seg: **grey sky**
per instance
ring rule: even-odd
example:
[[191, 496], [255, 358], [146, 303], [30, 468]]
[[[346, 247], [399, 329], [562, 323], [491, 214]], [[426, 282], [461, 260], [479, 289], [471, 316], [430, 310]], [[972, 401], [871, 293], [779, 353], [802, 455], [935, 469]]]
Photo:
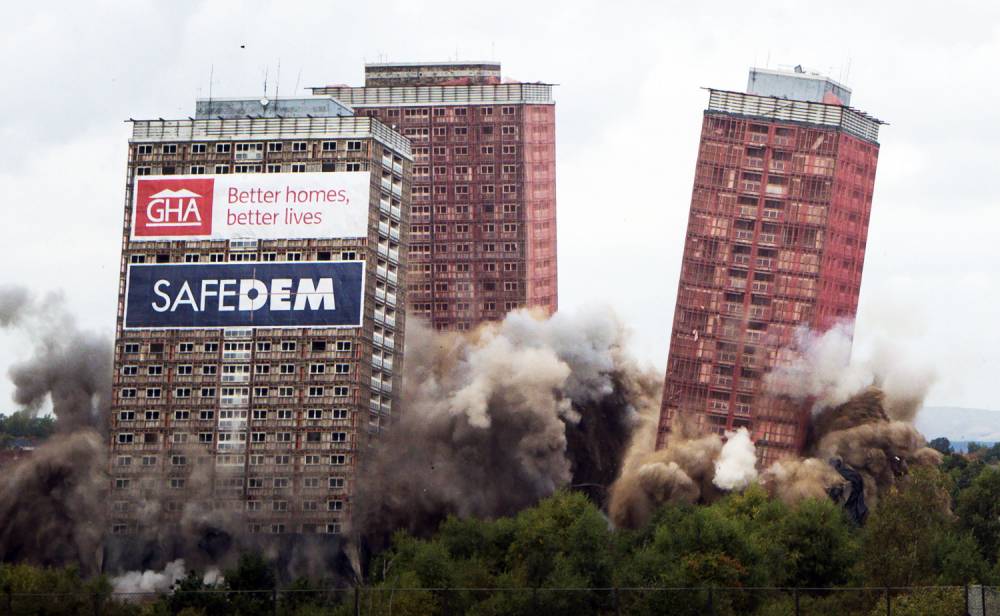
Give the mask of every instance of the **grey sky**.
[[[0, 30], [0, 215], [0, 242], [7, 256], [0, 283], [21, 283], [40, 293], [61, 292], [87, 328], [113, 333], [129, 118], [192, 116], [195, 97], [208, 95], [210, 67], [214, 65], [214, 96], [261, 95], [267, 66], [271, 94], [281, 62], [280, 95], [294, 94], [294, 85], [361, 84], [364, 61], [500, 60], [508, 78], [556, 82], [560, 305], [564, 310], [595, 303], [610, 304], [633, 329], [636, 355], [662, 369], [665, 362], [701, 117], [708, 96], [700, 86], [743, 89], [749, 65], [801, 65], [826, 72], [853, 88], [853, 105], [891, 123], [884, 128], [856, 337], [859, 355], [890, 338], [906, 362], [932, 365], [937, 375], [929, 404], [1000, 408], [994, 389], [1000, 356], [1000, 331], [994, 315], [1000, 248], [995, 238], [1000, 215], [995, 195], [1000, 159], [1000, 83], [996, 78], [1000, 47], [1000, 7], [989, 3], [928, 4], [926, 10], [911, 2], [807, 4], [799, 2], [752, 3], [420, 2], [327, 2], [177, 2], [17, 3], [6, 7]], [[28, 353], [18, 336], [0, 333], [0, 371]], [[0, 383], [0, 399], [9, 400], [9, 385]]]

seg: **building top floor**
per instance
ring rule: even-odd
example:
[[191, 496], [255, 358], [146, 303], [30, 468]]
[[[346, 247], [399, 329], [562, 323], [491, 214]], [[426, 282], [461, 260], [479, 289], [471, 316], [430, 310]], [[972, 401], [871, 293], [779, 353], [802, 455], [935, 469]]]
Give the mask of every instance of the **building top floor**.
[[295, 139], [372, 139], [409, 160], [413, 160], [410, 140], [375, 118], [364, 116], [341, 115], [314, 117], [267, 117], [193, 118], [173, 120], [132, 120], [133, 129], [130, 143], [152, 143], [176, 141], [252, 141]]
[[756, 118], [769, 122], [785, 122], [836, 128], [877, 145], [879, 128], [884, 122], [861, 111], [844, 105], [781, 98], [777, 97], [708, 88], [710, 95], [706, 113], [721, 113], [738, 116]]
[[204, 98], [196, 100], [196, 108], [195, 119], [240, 119], [250, 117], [299, 118], [318, 117], [334, 117], [354, 115], [354, 110], [330, 96], [311, 96], [305, 97], [255, 98], [251, 97], [225, 98]]
[[477, 61], [466, 61], [464, 62], [422, 62], [390, 63], [370, 63], [365, 65], [365, 87], [373, 87], [452, 84], [457, 85], [501, 84], [501, 66], [499, 62]]
[[344, 104], [355, 107], [395, 107], [449, 105], [537, 104], [554, 104], [553, 93], [553, 84], [539, 83], [497, 83], [476, 85], [416, 85], [400, 86], [356, 87], [337, 85], [311, 88], [314, 95], [332, 96]]

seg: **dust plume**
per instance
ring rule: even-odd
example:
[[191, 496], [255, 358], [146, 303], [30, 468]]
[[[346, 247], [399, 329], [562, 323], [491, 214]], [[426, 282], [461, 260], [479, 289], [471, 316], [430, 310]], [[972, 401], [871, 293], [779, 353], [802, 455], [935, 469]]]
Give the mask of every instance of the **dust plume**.
[[779, 350], [775, 368], [765, 376], [764, 385], [769, 393], [804, 402], [812, 400], [814, 414], [826, 408], [838, 406], [869, 386], [876, 386], [885, 393], [885, 410], [890, 418], [912, 422], [934, 380], [933, 369], [915, 362], [899, 342], [878, 336], [874, 341], [874, 347], [863, 357], [852, 356], [854, 328], [853, 322], [841, 321], [822, 333], [801, 326], [797, 331], [792, 345]]
[[941, 455], [927, 447], [924, 439], [911, 423], [933, 379], [931, 370], [906, 361], [892, 345], [883, 344], [868, 358], [852, 361], [852, 324], [842, 322], [822, 334], [800, 329], [793, 345], [778, 352], [779, 366], [765, 376], [765, 395], [781, 397], [813, 409], [803, 458], [785, 458], [758, 475], [751, 435], [744, 430], [728, 434], [725, 446], [720, 436], [692, 434], [680, 415], [663, 449], [654, 452], [652, 435], [639, 432], [630, 447], [621, 474], [611, 490], [610, 518], [618, 526], [634, 528], [646, 524], [655, 508], [665, 502], [710, 502], [723, 490], [740, 490], [757, 479], [774, 496], [792, 504], [807, 498], [831, 498], [845, 507], [856, 522], [863, 523], [869, 508], [877, 506], [879, 497], [914, 466], [938, 464]]
[[107, 483], [100, 463], [104, 458], [105, 442], [94, 430], [83, 430], [74, 433], [55, 435], [35, 450], [31, 456], [7, 469], [0, 480], [0, 553], [4, 562], [21, 561], [44, 565], [78, 564], [84, 572], [94, 572], [99, 568], [100, 550], [104, 531], [103, 498], [107, 491]]
[[640, 409], [657, 407], [660, 383], [651, 373], [640, 370], [626, 353], [624, 326], [608, 311], [594, 310], [578, 314], [559, 313], [547, 319], [527, 311], [512, 312], [502, 322], [485, 325], [468, 334], [433, 332], [413, 319], [408, 325], [402, 410], [399, 419], [362, 468], [356, 505], [356, 531], [377, 535], [401, 528], [419, 531], [432, 530], [446, 515], [493, 517], [515, 513], [562, 487], [574, 485], [592, 490], [599, 501], [615, 476]]
[[178, 559], [168, 563], [162, 571], [149, 570], [141, 571], [131, 571], [111, 579], [113, 591], [116, 594], [161, 593], [169, 591], [174, 584], [186, 575], [184, 559]]
[[723, 446], [715, 463], [713, 484], [721, 489], [729, 491], [744, 489], [758, 478], [756, 466], [756, 450], [747, 428], [739, 428], [735, 433], [731, 434]]
[[21, 287], [0, 286], [0, 326], [25, 334], [34, 343], [33, 356], [11, 367], [9, 375], [15, 387], [14, 400], [21, 409], [35, 415], [48, 402], [55, 417], [57, 434], [39, 446], [32, 455], [9, 468], [0, 481], [0, 518], [5, 521], [0, 534], [0, 561], [19, 560], [47, 565], [75, 563], [86, 573], [100, 569], [107, 485], [105, 436], [111, 384], [111, 343], [103, 337], [79, 331], [59, 296], [48, 296], [39, 301]]

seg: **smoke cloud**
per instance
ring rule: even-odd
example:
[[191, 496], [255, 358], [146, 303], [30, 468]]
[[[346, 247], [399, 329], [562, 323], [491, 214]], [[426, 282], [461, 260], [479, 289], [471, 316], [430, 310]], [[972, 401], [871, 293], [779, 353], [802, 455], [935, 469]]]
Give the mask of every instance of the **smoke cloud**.
[[266, 539], [245, 534], [240, 514], [207, 506], [214, 481], [210, 470], [196, 468], [185, 489], [180, 523], [161, 524], [165, 499], [154, 491], [137, 514], [151, 531], [116, 551], [101, 545], [107, 526], [105, 502], [109, 485], [106, 438], [112, 366], [110, 341], [80, 331], [55, 296], [39, 302], [21, 288], [0, 287], [0, 326], [22, 330], [34, 342], [34, 356], [10, 369], [17, 404], [33, 413], [51, 403], [59, 433], [0, 479], [0, 558], [56, 565], [76, 562], [85, 573], [140, 563], [141, 568], [114, 579], [118, 593], [170, 587], [190, 562], [200, 568], [231, 561], [240, 550], [261, 549], [296, 573], [359, 572], [363, 547], [375, 547], [400, 527], [418, 533], [431, 532], [447, 515], [493, 517], [513, 514], [564, 487], [584, 490], [607, 510], [615, 526], [640, 527], [664, 502], [707, 502], [759, 480], [776, 497], [791, 502], [833, 494], [844, 503], [856, 502], [861, 492], [869, 506], [912, 465], [933, 464], [939, 459], [910, 424], [930, 381], [927, 370], [895, 367], [892, 351], [879, 352], [860, 365], [850, 363], [850, 327], [843, 324], [823, 334], [802, 332], [792, 349], [783, 350], [784, 366], [766, 377], [770, 394], [814, 405], [806, 458], [782, 460], [758, 475], [752, 436], [744, 429], [725, 436], [696, 434], [679, 417], [663, 450], [654, 451], [663, 375], [639, 367], [628, 353], [626, 330], [610, 311], [597, 309], [575, 314], [560, 313], [548, 318], [522, 310], [468, 333], [435, 333], [414, 319], [408, 326], [403, 390], [395, 424], [361, 458], [349, 544]]
[[728, 435], [728, 439], [721, 449], [719, 456], [715, 463], [713, 484], [721, 489], [729, 491], [744, 489], [758, 477], [756, 466], [757, 456], [755, 447], [746, 428], [740, 428], [734, 433]]
[[886, 412], [894, 419], [912, 422], [934, 380], [933, 370], [910, 359], [911, 355], [897, 342], [881, 337], [875, 339], [873, 348], [866, 357], [852, 357], [854, 327], [853, 322], [840, 322], [822, 333], [803, 327], [797, 330], [793, 344], [779, 351], [776, 369], [765, 376], [765, 387], [770, 393], [799, 401], [814, 400], [813, 410], [815, 414], [823, 409], [840, 405], [865, 388], [874, 385], [885, 393]]
[[660, 385], [651, 372], [641, 371], [627, 355], [624, 326], [608, 311], [595, 310], [575, 315], [560, 313], [546, 319], [526, 311], [512, 312], [502, 322], [485, 325], [470, 334], [435, 333], [415, 321], [409, 322], [403, 407], [397, 424], [373, 453], [358, 483], [362, 491], [356, 504], [359, 532], [379, 534], [402, 528], [418, 531], [432, 529], [446, 515], [494, 517], [513, 513], [570, 484], [592, 489], [599, 500], [603, 500], [603, 488], [613, 480], [642, 407], [654, 408]]
[[175, 583], [185, 577], [186, 571], [183, 559], [178, 559], [168, 563], [162, 571], [146, 570], [141, 572], [133, 571], [111, 579], [114, 594], [161, 593], [169, 591]]
[[19, 329], [34, 343], [33, 356], [10, 369], [9, 375], [15, 387], [14, 400], [22, 409], [34, 414], [50, 402], [58, 434], [40, 445], [31, 456], [9, 469], [0, 480], [0, 519], [5, 520], [0, 532], [0, 558], [4, 561], [20, 560], [48, 565], [75, 563], [85, 572], [94, 572], [100, 568], [107, 488], [105, 436], [111, 385], [111, 343], [103, 337], [79, 331], [59, 296], [50, 296], [39, 302], [22, 287], [0, 287], [0, 326]]
[[846, 506], [856, 520], [862, 523], [869, 507], [876, 507], [879, 497], [914, 465], [935, 465], [941, 460], [911, 423], [933, 379], [931, 370], [900, 359], [901, 353], [883, 342], [868, 358], [852, 362], [852, 324], [842, 322], [822, 334], [800, 329], [792, 346], [779, 351], [779, 367], [765, 376], [765, 395], [785, 398], [799, 404], [811, 404], [813, 411], [804, 458], [781, 459], [758, 476], [755, 452], [750, 435], [744, 430], [729, 434], [724, 446], [720, 437], [693, 435], [679, 416], [663, 450], [654, 451], [651, 435], [639, 433], [630, 447], [622, 472], [611, 491], [610, 516], [615, 525], [635, 528], [647, 523], [655, 508], [665, 502], [711, 502], [723, 491], [739, 490], [759, 479], [773, 497], [792, 503], [808, 498], [833, 498]]

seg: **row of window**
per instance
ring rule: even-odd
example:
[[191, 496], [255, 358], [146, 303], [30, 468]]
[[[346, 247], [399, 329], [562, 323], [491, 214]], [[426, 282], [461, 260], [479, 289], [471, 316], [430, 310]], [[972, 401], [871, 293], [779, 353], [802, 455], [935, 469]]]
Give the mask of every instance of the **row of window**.
[[[426, 225], [420, 224], [412, 225], [411, 230], [411, 234], [416, 235], [428, 234], [432, 232], [437, 233], [457, 233], [455, 234], [471, 233], [473, 227], [468, 223], [454, 223], [450, 224], [444, 224]], [[499, 226], [502, 233], [513, 233], [517, 232], [519, 227], [518, 223], [503, 223]], [[481, 233], [496, 233], [496, 223], [483, 223], [477, 225]]]
[[[430, 313], [432, 310], [432, 303], [413, 303], [413, 309], [415, 313]], [[450, 312], [451, 308], [451, 304], [444, 302], [433, 302], [433, 311], [440, 313]], [[482, 302], [481, 309], [485, 312], [496, 312], [498, 303], [492, 302]], [[471, 310], [471, 305], [467, 302], [458, 302], [454, 304], [454, 311], [463, 312]], [[504, 302], [504, 311], [509, 312], [518, 308], [519, 302]]]
[[[346, 397], [350, 395], [350, 388], [346, 386], [339, 386], [327, 387], [326, 386], [308, 386], [307, 397], [321, 397], [329, 395], [336, 397]], [[224, 397], [242, 397], [247, 396], [250, 388], [241, 388], [223, 387], [220, 394]], [[174, 399], [192, 398], [192, 388], [186, 387], [179, 387], [174, 389], [173, 394]], [[297, 397], [296, 388], [289, 386], [275, 388], [278, 397]], [[120, 397], [123, 399], [138, 398], [138, 388], [125, 387], [120, 390]], [[214, 398], [216, 394], [216, 387], [203, 387], [196, 390], [201, 398]], [[145, 398], [154, 399], [162, 397], [162, 388], [158, 387], [145, 388]], [[254, 387], [254, 395], [260, 397], [272, 395], [270, 387]]]
[[[267, 152], [275, 153], [285, 151], [285, 145], [289, 146], [290, 151], [297, 152], [308, 152], [308, 141], [295, 141], [290, 143], [280, 142], [267, 142]], [[347, 151], [363, 151], [363, 141], [357, 140], [349, 140], [341, 146], [338, 141], [321, 141], [321, 150], [326, 152], [331, 151], [336, 151], [341, 147]], [[263, 142], [235, 143], [235, 152], [240, 153], [263, 152], [265, 146]], [[227, 154], [233, 151], [233, 142], [219, 142], [214, 144], [213, 151], [218, 154]], [[179, 144], [173, 143], [164, 143], [159, 145], [159, 152], [163, 154], [177, 154], [179, 150]], [[209, 145], [205, 143], [190, 143], [190, 150], [191, 154], [206, 154], [209, 150]], [[154, 150], [154, 144], [137, 144], [136, 153], [140, 155], [151, 155]]]
[[[429, 166], [422, 165], [413, 167], [413, 175], [416, 177], [428, 176], [432, 174], [432, 170], [434, 176], [441, 176], [448, 175], [449, 171], [448, 167], [443, 165]], [[450, 171], [456, 176], [468, 176], [472, 174], [472, 167], [465, 165], [454, 165]], [[485, 164], [479, 166], [478, 174], [483, 175], [493, 175], [495, 171], [495, 165], [491, 164]], [[517, 165], [511, 164], [503, 164], [501, 167], [501, 172], [506, 175], [512, 175], [517, 173]]]
[[[447, 156], [449, 152], [447, 146], [435, 146], [431, 147], [421, 146], [413, 148], [413, 156], [416, 161], [425, 161], [429, 156], [440, 157]], [[515, 156], [517, 153], [517, 146], [512, 144], [505, 144], [500, 146], [500, 154], [504, 156]], [[492, 156], [496, 154], [497, 150], [496, 146], [492, 145], [483, 145], [479, 146], [479, 155], [486, 156]], [[452, 146], [451, 154], [455, 156], [469, 156], [469, 146]]]
[[[477, 254], [492, 253], [497, 252], [497, 245], [493, 243], [484, 243], [479, 245], [477, 250], [473, 252], [473, 244], [460, 242], [456, 243], [450, 243], [443, 242], [433, 244], [415, 243], [410, 245], [409, 254], [411, 255], [432, 254], [430, 253], [441, 254], [448, 253], [471, 254], [475, 252]], [[519, 244], [511, 242], [502, 244], [502, 252], [509, 253], [520, 253]]]
[[[466, 215], [471, 213], [470, 205], [466, 204], [458, 204], [452, 207], [445, 204], [433, 205], [433, 211], [431, 205], [412, 205], [411, 212], [416, 217], [430, 215], [432, 211], [438, 215], [446, 215], [452, 213]], [[519, 205], [515, 203], [504, 203], [500, 205], [502, 214], [516, 214], [519, 210]], [[492, 203], [485, 203], [475, 206], [484, 214], [492, 214], [496, 213], [496, 205]], [[429, 189], [430, 187], [425, 186], [418, 188]]]
[[[292, 466], [299, 463], [314, 467], [322, 465], [343, 466], [349, 463], [349, 457], [345, 454], [320, 455], [316, 454], [298, 455], [280, 454], [274, 455], [252, 454], [248, 457], [244, 455], [228, 456], [218, 455], [213, 457], [218, 464], [221, 460], [226, 464], [236, 464], [243, 465], [248, 463], [251, 467], [266, 466]], [[319, 477], [302, 477], [303, 487], [310, 488], [320, 488]], [[141, 457], [142, 465], [148, 467], [156, 466], [158, 462], [158, 455], [146, 455]], [[195, 458], [196, 465], [206, 465], [212, 462], [213, 456], [201, 455]], [[154, 480], [147, 476], [143, 476], [139, 482], [144, 484]], [[130, 466], [130, 463], [122, 466]]]
[[[233, 262], [263, 261], [268, 262], [278, 261], [280, 255], [284, 261], [291, 261], [295, 262], [303, 260], [303, 253], [298, 251], [289, 251], [284, 253], [270, 252], [263, 252], [259, 254], [255, 252], [230, 252], [227, 260], [227, 254], [220, 252], [207, 254], [208, 262], [215, 263], [228, 261]], [[170, 255], [165, 253], [159, 253], [154, 255], [138, 254], [130, 254], [129, 263], [144, 263], [148, 262], [165, 263], [170, 263]], [[358, 251], [340, 251], [339, 256], [341, 261], [353, 261], [358, 260]], [[316, 261], [331, 261], [336, 254], [332, 251], [316, 251]], [[184, 263], [194, 263], [201, 262], [203, 255], [199, 253], [187, 253], [183, 255]]]
[[[328, 410], [314, 408], [303, 411], [305, 420], [321, 420], [327, 418], [335, 420], [349, 420], [350, 410], [341, 408]], [[256, 421], [268, 420], [271, 416], [280, 421], [294, 421], [297, 412], [290, 409], [280, 409], [273, 411], [266, 409], [252, 409], [252, 418]], [[223, 421], [232, 420], [247, 420], [247, 410], [237, 410], [225, 409], [219, 411], [219, 419]], [[185, 409], [180, 409], [170, 412], [174, 421], [189, 421], [192, 417], [192, 411]], [[215, 420], [215, 410], [207, 410], [196, 411], [196, 418], [203, 421]], [[161, 410], [146, 410], [141, 413], [146, 421], [158, 421], [161, 417]], [[135, 410], [121, 410], [118, 414], [119, 421], [134, 421], [137, 415]]]
[[[295, 441], [292, 432], [250, 432], [250, 443], [276, 442], [281, 443], [291, 443]], [[310, 431], [306, 433], [305, 443], [319, 443], [323, 442], [344, 443], [349, 441], [347, 432], [331, 432], [326, 439], [323, 432]], [[246, 432], [237, 433], [225, 432], [218, 435], [220, 443], [247, 443]], [[176, 432], [171, 435], [170, 442], [174, 444], [185, 444], [189, 442], [189, 433]], [[124, 432], [117, 435], [117, 443], [122, 444], [131, 444], [136, 442], [134, 433]], [[214, 432], [200, 432], [197, 443], [208, 444], [215, 442]], [[156, 433], [144, 433], [142, 443], [159, 442]], [[171, 465], [183, 465], [187, 464], [185, 456], [172, 456]], [[130, 411], [123, 411], [122, 414], [133, 413]]]
[[[301, 533], [310, 534], [316, 533], [335, 534], [341, 534], [341, 523], [329, 523], [324, 526], [315, 524], [301, 524]], [[272, 534], [284, 534], [288, 532], [286, 525], [282, 523], [277, 523], [266, 526], [256, 523], [247, 524], [247, 532], [250, 534], [260, 534], [266, 531]], [[119, 535], [128, 535], [132, 530], [128, 524], [117, 522], [112, 525], [112, 534]], [[179, 512], [183, 510], [183, 506], [181, 502], [173, 501], [167, 501], [166, 506], [167, 512]]]
[[[299, 173], [304, 173], [308, 171], [307, 163], [291, 163], [283, 165], [278, 163], [263, 164], [217, 164], [211, 167], [213, 174], [246, 173], [280, 173], [284, 172]], [[313, 171], [332, 172], [338, 171], [335, 163], [314, 163]], [[187, 169], [187, 175], [201, 175], [208, 173], [208, 168], [204, 165], [190, 165]], [[350, 172], [355, 171], [364, 171], [364, 163], [346, 163], [341, 165], [341, 170]], [[153, 175], [153, 167], [147, 166], [139, 166], [135, 168], [136, 175], [141, 176]], [[159, 167], [159, 175], [174, 175], [177, 167]]]
[[[442, 117], [451, 114], [458, 117], [469, 116], [467, 107], [436, 106], [432, 108], [415, 107], [402, 109], [402, 117], [415, 118], [430, 117], [432, 110], [434, 117]], [[479, 115], [487, 117], [494, 115], [494, 106], [479, 106], [473, 108]], [[400, 117], [401, 110], [397, 108], [388, 108], [384, 110], [385, 117]], [[501, 115], [515, 115], [516, 106], [501, 106]], [[376, 118], [379, 114], [379, 109], [367, 109], [364, 114]]]
[[[349, 374], [351, 370], [351, 365], [347, 363], [326, 364], [320, 363], [309, 363], [309, 374], [325, 374], [329, 371], [335, 374]], [[250, 364], [224, 364], [222, 372], [225, 375], [250, 375]], [[283, 375], [293, 375], [298, 374], [298, 366], [294, 364], [278, 364], [276, 373]], [[189, 376], [194, 374], [194, 366], [190, 364], [181, 364], [174, 367], [174, 374], [178, 376]], [[205, 364], [200, 366], [199, 374], [209, 376], [218, 374], [218, 364]], [[146, 365], [146, 374], [150, 376], [164, 375], [164, 366], [160, 364]], [[120, 369], [123, 376], [137, 376], [139, 372], [139, 365], [125, 365]], [[271, 374], [272, 364], [254, 364], [254, 374], [262, 375]], [[344, 350], [350, 350], [350, 342], [346, 342]]]
[[[425, 139], [432, 135], [436, 138], [447, 138], [449, 135], [449, 126], [435, 126], [431, 128], [425, 127], [407, 127], [402, 129], [402, 134], [411, 139]], [[478, 133], [480, 137], [489, 138], [495, 135], [494, 126], [489, 124], [479, 126]], [[453, 136], [461, 138], [469, 135], [469, 126], [453, 126], [450, 131]], [[499, 133], [503, 136], [516, 136], [519, 128], [515, 125], [502, 125]]]
[[[298, 350], [298, 340], [283, 340], [277, 343], [266, 340], [260, 340], [252, 344], [257, 352], [269, 352], [273, 351], [294, 352]], [[352, 351], [353, 343], [349, 340], [336, 340], [332, 346], [326, 340], [311, 340], [308, 345], [308, 349], [313, 352], [323, 352], [334, 349], [339, 352]], [[177, 352], [183, 354], [196, 352], [199, 348], [202, 353], [217, 353], [221, 345], [217, 342], [205, 342], [200, 344], [192, 342], [181, 342], [176, 345]], [[226, 351], [251, 351], [251, 342], [225, 342], [222, 347]], [[141, 352], [141, 343], [125, 343], [122, 350], [126, 354], [137, 354]], [[153, 354], [162, 353], [166, 350], [163, 342], [151, 342], [148, 346], [148, 353]], [[215, 372], [205, 372], [205, 374], [215, 374]], [[208, 368], [203, 366], [203, 370]]]
[[[437, 184], [433, 186], [427, 185], [417, 185], [413, 186], [412, 191], [414, 198], [428, 197], [432, 194], [439, 196], [447, 195], [449, 186], [453, 188], [453, 192], [457, 197], [470, 195], [470, 186], [465, 184], [452, 185], [448, 184]], [[509, 197], [517, 195], [519, 187], [515, 184], [505, 184], [501, 186], [501, 193]], [[481, 184], [479, 187], [479, 195], [496, 195], [495, 185], [491, 184]]]

